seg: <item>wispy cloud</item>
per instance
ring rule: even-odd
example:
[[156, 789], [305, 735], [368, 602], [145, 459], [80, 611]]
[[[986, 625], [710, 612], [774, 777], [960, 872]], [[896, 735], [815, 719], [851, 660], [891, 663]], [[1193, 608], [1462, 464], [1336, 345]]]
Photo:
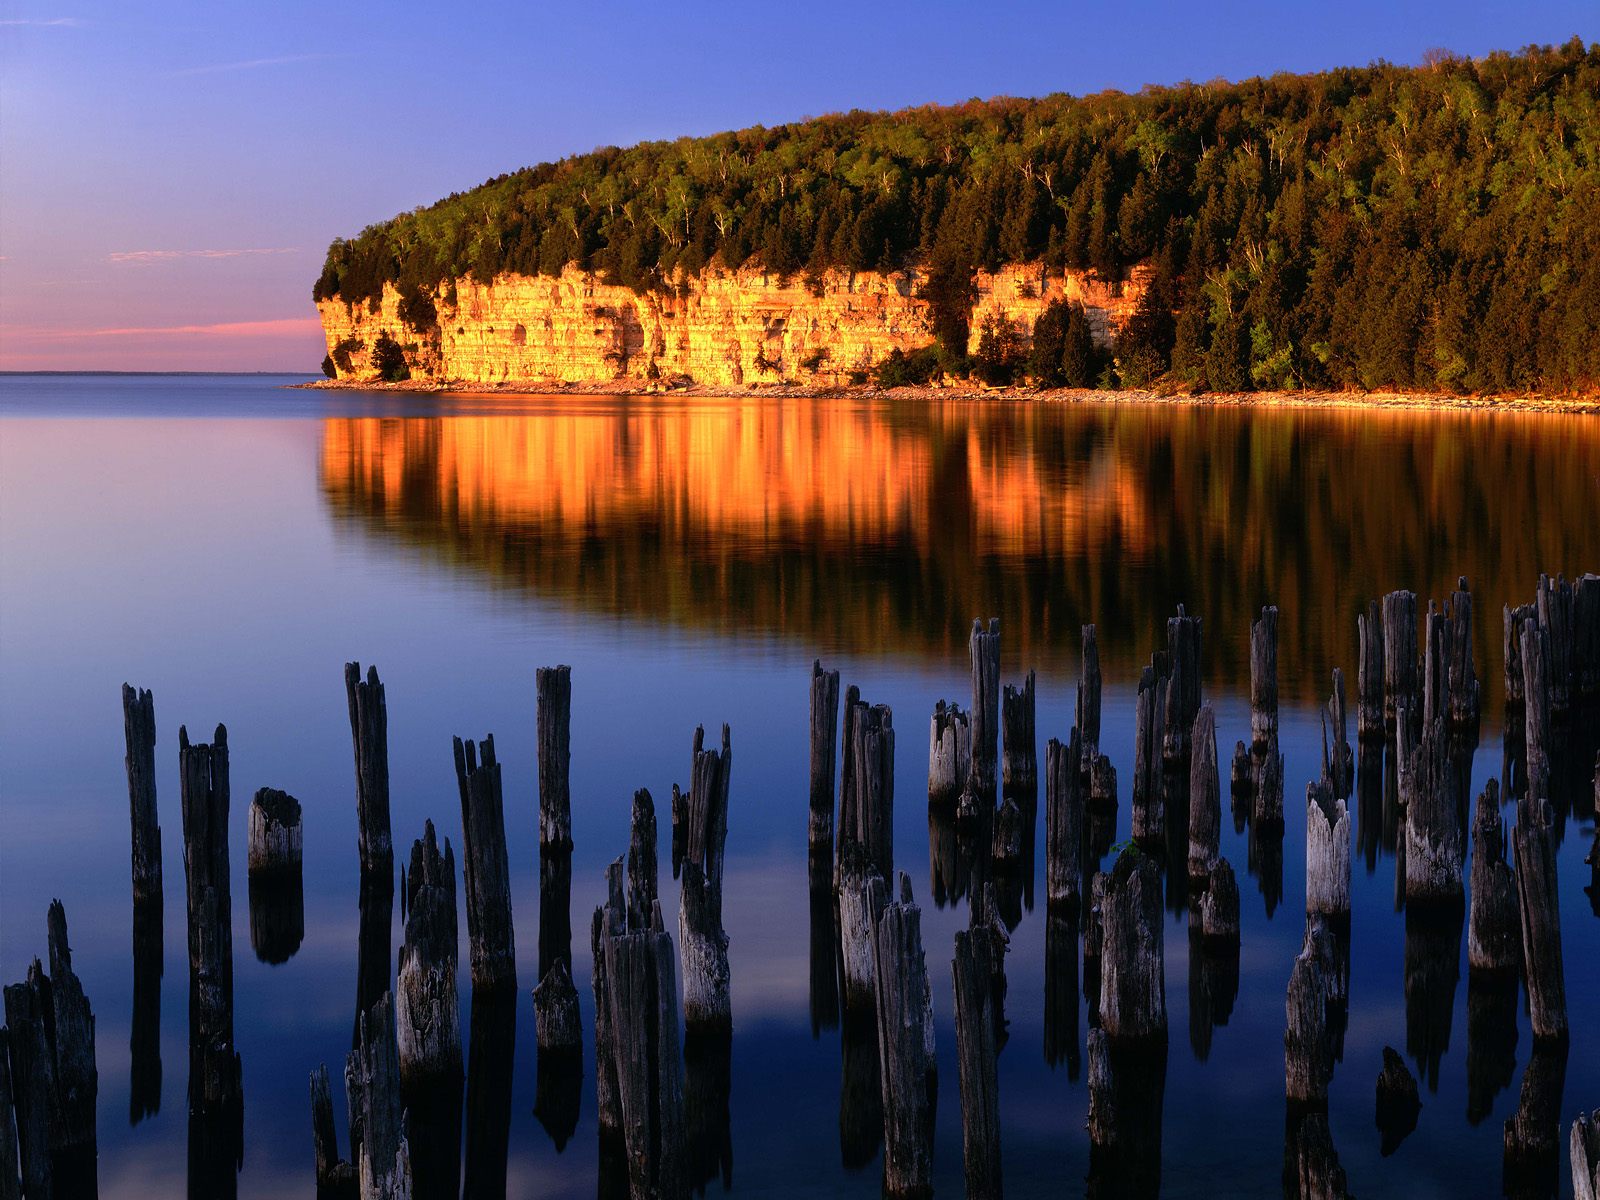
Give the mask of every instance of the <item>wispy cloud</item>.
[[55, 27], [60, 28], [85, 26], [86, 22], [78, 18], [63, 17], [59, 18], [18, 18], [0, 19], [0, 26], [9, 27]]
[[297, 253], [297, 248], [239, 248], [235, 249], [154, 249], [113, 252], [107, 257], [111, 263], [143, 265], [187, 259], [227, 259], [250, 256], [265, 256]]
[[182, 336], [264, 338], [295, 336], [322, 331], [321, 323], [316, 317], [295, 317], [252, 321], [165, 326], [121, 327], [82, 329], [46, 328], [39, 327], [12, 329], [15, 334], [41, 340], [75, 340], [105, 338]]
[[179, 77], [250, 70], [322, 60], [337, 56], [324, 53], [308, 53], [303, 54], [272, 57], [198, 66], [178, 70], [167, 73], [169, 77]]

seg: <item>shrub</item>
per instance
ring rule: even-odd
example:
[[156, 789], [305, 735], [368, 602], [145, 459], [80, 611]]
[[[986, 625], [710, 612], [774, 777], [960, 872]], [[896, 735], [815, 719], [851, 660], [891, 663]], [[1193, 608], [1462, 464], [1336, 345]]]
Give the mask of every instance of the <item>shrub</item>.
[[939, 352], [935, 346], [924, 346], [908, 355], [898, 349], [891, 352], [872, 372], [873, 381], [879, 386], [887, 388], [903, 386], [925, 386], [940, 372]]
[[358, 338], [348, 337], [337, 343], [331, 353], [331, 358], [339, 371], [347, 373], [352, 371], [351, 354], [362, 350], [365, 346]]
[[389, 382], [398, 382], [410, 378], [410, 373], [403, 348], [391, 337], [386, 333], [381, 333], [374, 344], [371, 361], [373, 368], [380, 379]]
[[993, 386], [1005, 386], [1012, 383], [1024, 361], [1022, 338], [1015, 324], [1002, 313], [986, 318], [981, 330], [977, 354], [974, 363], [974, 371], [982, 381]]
[[321, 363], [321, 368], [325, 376], [330, 379], [336, 378], [338, 373], [336, 366], [331, 355], [325, 355]]

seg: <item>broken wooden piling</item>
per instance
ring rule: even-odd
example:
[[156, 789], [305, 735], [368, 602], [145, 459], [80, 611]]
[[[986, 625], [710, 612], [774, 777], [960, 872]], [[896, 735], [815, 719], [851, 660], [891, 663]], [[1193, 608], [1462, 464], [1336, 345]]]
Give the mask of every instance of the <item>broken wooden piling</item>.
[[1002, 791], [1005, 796], [1016, 798], [1026, 811], [1036, 801], [1038, 784], [1037, 747], [1035, 729], [1035, 672], [1030, 670], [1020, 688], [1007, 685], [1003, 686], [1001, 712], [1003, 758], [1002, 763]]
[[900, 873], [900, 899], [885, 906], [874, 937], [875, 992], [884, 1115], [883, 1191], [887, 1197], [921, 1197], [931, 1195], [932, 1103], [928, 1086], [932, 1063], [930, 1052], [932, 1037], [929, 986], [920, 933], [920, 910], [911, 897], [909, 877]]
[[1268, 747], [1256, 768], [1252, 791], [1253, 795], [1251, 825], [1252, 835], [1269, 838], [1282, 833], [1284, 826], [1283, 796], [1284, 786], [1283, 776], [1284, 759], [1274, 744]]
[[1098, 651], [1095, 624], [1082, 625], [1082, 661], [1080, 678], [1077, 687], [1075, 722], [1083, 742], [1085, 769], [1089, 759], [1098, 753], [1101, 729], [1102, 697], [1102, 680]]
[[1466, 840], [1457, 807], [1455, 765], [1451, 757], [1443, 712], [1422, 725], [1420, 741], [1414, 741], [1416, 725], [1406, 704], [1399, 707], [1397, 752], [1400, 801], [1405, 813], [1404, 858], [1405, 896], [1408, 906], [1427, 905], [1461, 906], [1463, 897], [1462, 880]]
[[[822, 849], [831, 849], [834, 833], [835, 773], [839, 723], [839, 697], [840, 675], [837, 670], [824, 671], [819, 659], [813, 665], [810, 693], [810, 768], [808, 842], [814, 855]], [[932, 759], [930, 755], [930, 804], [934, 801]]]
[[124, 682], [122, 689], [126, 753], [125, 762], [129, 794], [132, 835], [132, 877], [135, 902], [161, 898], [162, 893], [162, 863], [160, 830], [158, 820], [155, 757], [156, 732], [152, 693], [145, 689], [135, 689]]
[[972, 734], [971, 789], [979, 800], [989, 808], [994, 806], [997, 786], [1000, 721], [1000, 627], [998, 618], [991, 618], [986, 629], [981, 621], [975, 619], [969, 639], [971, 661], [972, 699], [970, 717]]
[[39, 959], [34, 959], [24, 981], [4, 987], [5, 1027], [22, 1191], [26, 1197], [52, 1196], [54, 1165], [52, 1138], [59, 1125], [55, 1064], [47, 1028], [55, 1020], [50, 1010], [49, 983]]
[[148, 899], [133, 905], [133, 985], [130, 1042], [129, 1119], [131, 1126], [159, 1112], [162, 1086], [161, 1031], [161, 982], [164, 971], [163, 903], [158, 899]]
[[1477, 798], [1472, 830], [1471, 898], [1467, 942], [1468, 960], [1471, 971], [1515, 974], [1522, 964], [1520, 917], [1516, 881], [1505, 854], [1505, 825], [1499, 811], [1499, 786], [1492, 777]]
[[857, 701], [851, 726], [852, 746], [850, 761], [854, 776], [853, 827], [840, 832], [841, 838], [859, 842], [884, 878], [892, 877], [893, 866], [894, 733], [891, 708], [886, 705], [871, 705]]
[[345, 1074], [352, 1148], [361, 1200], [408, 1200], [412, 1194], [410, 1153], [403, 1125], [403, 1109], [392, 997], [386, 992], [368, 1012], [359, 1015], [357, 1045], [348, 1055]]
[[1526, 767], [1526, 796], [1538, 799], [1550, 799], [1550, 759], [1552, 716], [1554, 705], [1551, 653], [1552, 640], [1546, 626], [1530, 622], [1523, 625], [1520, 636], [1521, 659], [1523, 671], [1524, 709], [1524, 748]]
[[572, 849], [570, 795], [571, 666], [563, 665], [536, 668], [536, 725], [539, 838], [541, 848]]
[[1106, 874], [1100, 921], [1102, 931], [1099, 1020], [1109, 1037], [1126, 1041], [1164, 1039], [1167, 1032], [1163, 951], [1162, 877], [1154, 858], [1131, 847], [1120, 855], [1110, 872]]
[[345, 663], [345, 680], [356, 770], [359, 847], [363, 873], [388, 877], [393, 875], [387, 742], [387, 718], [385, 694], [375, 666], [369, 666], [366, 679], [362, 682], [359, 662]]
[[1306, 912], [1348, 918], [1351, 908], [1350, 818], [1345, 802], [1335, 796], [1331, 781], [1325, 776], [1307, 787]]
[[874, 946], [877, 923], [888, 900], [887, 883], [866, 856], [864, 849], [856, 842], [848, 851], [840, 873], [839, 890], [841, 977], [846, 1013], [863, 1012], [872, 1008], [875, 994]]
[[1153, 848], [1164, 844], [1166, 833], [1165, 795], [1163, 771], [1164, 726], [1168, 680], [1164, 653], [1153, 656], [1152, 664], [1142, 670], [1137, 694], [1135, 759], [1131, 806], [1132, 836], [1139, 843]]
[[1178, 605], [1178, 614], [1167, 621], [1169, 679], [1165, 695], [1165, 710], [1162, 721], [1162, 760], [1167, 767], [1181, 776], [1186, 776], [1191, 752], [1191, 734], [1201, 706], [1202, 684], [1202, 618], [1187, 615], [1184, 606]]
[[1600, 1108], [1587, 1114], [1581, 1113], [1573, 1120], [1569, 1142], [1571, 1171], [1574, 1190], [1574, 1200], [1600, 1200]]
[[969, 1200], [998, 1200], [1002, 1195], [995, 1019], [988, 931], [957, 931], [953, 964], [955, 1017], [966, 1193]]
[[1395, 730], [1397, 714], [1403, 709], [1411, 714], [1413, 720], [1419, 720], [1421, 715], [1418, 673], [1418, 631], [1417, 598], [1414, 592], [1399, 590], [1384, 595], [1382, 602], [1382, 644], [1384, 656], [1384, 711], [1386, 731], [1392, 736]]
[[413, 843], [405, 886], [405, 926], [394, 999], [399, 1081], [403, 1099], [410, 1108], [430, 1089], [458, 1086], [462, 1069], [459, 999], [457, 989], [458, 937], [454, 855], [448, 838], [441, 854], [433, 824], [427, 820], [422, 838]]
[[971, 770], [971, 730], [968, 716], [958, 705], [939, 700], [930, 723], [928, 794], [929, 809], [942, 815], [953, 815]]
[[1081, 769], [1082, 739], [1075, 726], [1065, 747], [1057, 738], [1047, 742], [1045, 775], [1046, 789], [1046, 867], [1047, 901], [1050, 906], [1068, 906], [1075, 912], [1081, 901], [1085, 795]]
[[723, 725], [720, 751], [704, 749], [704, 727], [696, 728], [693, 749], [692, 781], [686, 812], [687, 828], [680, 897], [679, 930], [683, 976], [684, 1024], [688, 1032], [717, 1032], [732, 1028], [727, 936], [722, 923], [724, 859], [731, 773], [731, 743], [729, 726]]
[[1187, 868], [1191, 884], [1203, 886], [1218, 861], [1221, 831], [1221, 797], [1214, 710], [1207, 702], [1201, 707], [1195, 720], [1191, 740], [1192, 751], [1189, 784], [1189, 834]]
[[1252, 748], [1258, 756], [1277, 744], [1279, 723], [1278, 718], [1277, 628], [1278, 610], [1276, 606], [1264, 606], [1258, 620], [1252, 622], [1250, 632], [1250, 688]]
[[479, 744], [457, 737], [452, 739], [463, 827], [464, 847], [462, 870], [465, 891], [472, 981], [474, 988], [515, 988], [516, 978], [514, 935], [509, 888], [509, 869], [504, 820], [501, 766], [496, 760], [492, 733]]
[[247, 870], [250, 875], [299, 875], [303, 858], [302, 805], [292, 796], [278, 789], [262, 788], [255, 793], [248, 811], [247, 828]]
[[1472, 600], [1467, 579], [1461, 576], [1446, 608], [1448, 665], [1447, 674], [1449, 703], [1448, 715], [1452, 728], [1464, 731], [1478, 729], [1481, 705], [1479, 683], [1474, 665], [1472, 642]]
[[316, 1193], [318, 1200], [355, 1200], [358, 1194], [358, 1183], [353, 1165], [339, 1156], [329, 1075], [325, 1063], [310, 1075], [310, 1093], [311, 1101]]
[[1380, 605], [1377, 601], [1369, 601], [1365, 612], [1357, 617], [1359, 647], [1358, 670], [1358, 738], [1363, 741], [1382, 741], [1385, 734], [1385, 690], [1384, 671], [1385, 659], [1383, 629]]
[[1209, 873], [1207, 884], [1199, 898], [1199, 911], [1202, 936], [1209, 950], [1220, 953], [1231, 951], [1236, 954], [1240, 943], [1240, 897], [1233, 869], [1226, 858], [1219, 857]]
[[[1348, 720], [1346, 706], [1344, 677], [1341, 669], [1334, 668], [1332, 674], [1332, 692], [1327, 708], [1324, 741], [1328, 767], [1336, 797], [1348, 800], [1354, 788], [1355, 758], [1348, 735]], [[1332, 737], [1331, 746], [1327, 743], [1330, 729]]]
[[1521, 801], [1513, 834], [1515, 869], [1530, 1023], [1535, 1041], [1564, 1043], [1569, 1035], [1559, 913], [1559, 897], [1552, 810], [1548, 801], [1532, 796]]
[[578, 994], [565, 961], [557, 960], [533, 991], [537, 1052], [534, 1115], [554, 1140], [558, 1153], [564, 1148], [577, 1126], [582, 1087], [582, 1032]]

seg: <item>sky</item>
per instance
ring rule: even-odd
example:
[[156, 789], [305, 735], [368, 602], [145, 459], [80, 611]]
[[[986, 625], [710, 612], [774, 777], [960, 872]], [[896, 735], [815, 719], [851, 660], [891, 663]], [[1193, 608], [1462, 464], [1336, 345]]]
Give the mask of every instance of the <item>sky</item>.
[[1600, 35], [1597, 0], [1269, 2], [1250, 0], [1011, 3], [614, 3], [517, 4], [77, 2], [0, 0], [0, 370], [275, 370], [314, 373], [325, 349], [309, 293], [330, 240], [520, 167], [597, 147], [787, 121], [848, 108], [881, 109], [999, 95], [1074, 94], [1373, 62], [1417, 63], [1430, 47], [1471, 55]]

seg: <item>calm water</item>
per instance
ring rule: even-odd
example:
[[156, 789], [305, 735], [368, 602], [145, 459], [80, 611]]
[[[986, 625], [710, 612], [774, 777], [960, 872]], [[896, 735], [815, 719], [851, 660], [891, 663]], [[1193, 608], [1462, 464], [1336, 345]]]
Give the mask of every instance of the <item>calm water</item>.
[[[1166, 973], [1171, 1035], [1161, 1144], [1165, 1195], [1281, 1195], [1284, 989], [1302, 934], [1304, 816], [1297, 799], [1321, 761], [1318, 710], [1333, 665], [1355, 682], [1356, 614], [1366, 599], [1400, 585], [1441, 599], [1461, 573], [1472, 579], [1486, 712], [1473, 789], [1500, 770], [1500, 605], [1531, 598], [1538, 572], [1600, 570], [1600, 423], [1588, 418], [688, 399], [397, 397], [283, 391], [277, 378], [6, 378], [0, 384], [0, 979], [15, 981], [45, 948], [45, 906], [64, 900], [78, 969], [97, 1016], [101, 1189], [117, 1197], [179, 1194], [186, 1172], [187, 1018], [176, 730], [227, 723], [232, 757], [236, 1020], [246, 1095], [241, 1196], [311, 1193], [307, 1073], [329, 1063], [345, 1138], [340, 1072], [354, 1014], [358, 914], [355, 802], [341, 664], [376, 662], [388, 688], [394, 841], [406, 849], [430, 816], [460, 850], [460, 819], [449, 737], [494, 734], [504, 773], [520, 973], [510, 1105], [509, 1193], [592, 1196], [597, 1162], [590, 1038], [578, 1131], [560, 1153], [534, 1116], [533, 972], [538, 919], [533, 669], [573, 664], [574, 962], [586, 1026], [592, 1018], [586, 914], [603, 898], [603, 865], [625, 850], [632, 790], [687, 784], [693, 726], [731, 721], [735, 751], [726, 883], [734, 1014], [726, 1169], [738, 1194], [877, 1193], [880, 1168], [841, 1166], [839, 1032], [813, 1026], [805, 848], [808, 678], [817, 655], [898, 715], [896, 863], [913, 871], [933, 987], [939, 1052], [936, 1182], [941, 1195], [961, 1193], [961, 1158], [949, 957], [966, 909], [933, 904], [924, 800], [927, 714], [940, 696], [967, 700], [966, 631], [974, 615], [1002, 617], [1004, 678], [1039, 669], [1039, 739], [1068, 734], [1082, 621], [1098, 622], [1107, 689], [1103, 742], [1123, 779], [1117, 838], [1127, 837], [1136, 677], [1178, 602], [1205, 618], [1205, 682], [1224, 751], [1248, 731], [1248, 621], [1262, 603], [1278, 603], [1288, 815], [1280, 883], [1246, 874], [1246, 835], [1224, 819], [1223, 852], [1239, 871], [1244, 913], [1241, 981], [1225, 1024], [1209, 1029], [1181, 913], [1167, 922]], [[1380, 810], [1357, 812], [1350, 1028], [1331, 1094], [1331, 1129], [1353, 1191], [1363, 1196], [1498, 1195], [1503, 1122], [1514, 1110], [1532, 1042], [1520, 1001], [1498, 1011], [1469, 985], [1461, 937], [1408, 936]], [[1000, 1084], [1005, 1180], [1011, 1195], [1081, 1194], [1089, 1162], [1084, 1072], [1046, 1064], [1043, 896], [1012, 933]], [[119, 685], [126, 680], [155, 690], [166, 888], [158, 1111], [129, 1120], [151, 1098], [147, 1059], [132, 1096], [132, 913]], [[1560, 1103], [1565, 1194], [1565, 1122], [1600, 1103], [1600, 902], [1583, 858], [1593, 834], [1592, 800], [1565, 813], [1559, 867], [1572, 1038]], [[305, 804], [305, 940], [286, 964], [266, 965], [252, 951], [243, 866], [247, 799], [258, 786], [284, 787]], [[1419, 1127], [1391, 1158], [1380, 1157], [1372, 1093], [1385, 1044], [1401, 1048], [1424, 1083]]]

